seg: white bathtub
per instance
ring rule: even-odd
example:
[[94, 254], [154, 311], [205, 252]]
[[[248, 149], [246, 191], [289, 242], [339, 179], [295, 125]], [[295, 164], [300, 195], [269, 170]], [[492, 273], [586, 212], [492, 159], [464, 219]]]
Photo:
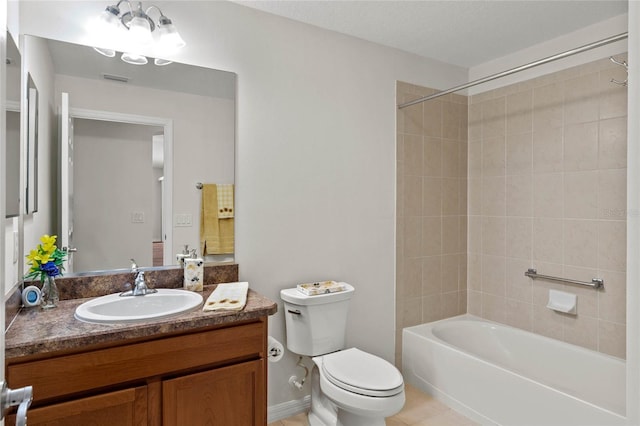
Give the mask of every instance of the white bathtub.
[[625, 424], [625, 362], [617, 358], [469, 315], [456, 317], [403, 329], [403, 374], [406, 382], [419, 388], [481, 424], [549, 426], [585, 426], [589, 425], [612, 426]]

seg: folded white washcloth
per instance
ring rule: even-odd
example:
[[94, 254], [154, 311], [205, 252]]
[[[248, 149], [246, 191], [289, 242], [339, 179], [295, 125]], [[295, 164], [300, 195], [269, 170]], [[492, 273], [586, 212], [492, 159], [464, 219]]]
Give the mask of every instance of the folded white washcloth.
[[218, 284], [216, 288], [208, 298], [204, 304], [203, 311], [226, 310], [242, 310], [246, 304], [249, 282], [235, 282], [233, 283], [228, 283]]

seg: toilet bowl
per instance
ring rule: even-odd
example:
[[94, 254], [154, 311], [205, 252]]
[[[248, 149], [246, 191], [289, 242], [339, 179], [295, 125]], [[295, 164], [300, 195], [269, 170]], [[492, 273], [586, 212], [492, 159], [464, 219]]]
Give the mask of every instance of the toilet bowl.
[[385, 417], [392, 416], [401, 410], [405, 401], [404, 385], [402, 376], [395, 366], [383, 359], [356, 348], [345, 349], [345, 335], [349, 300], [355, 291], [354, 287], [346, 283], [341, 283], [344, 289], [338, 292], [316, 295], [306, 295], [294, 288], [280, 290], [280, 294], [284, 304], [287, 341], [287, 349], [299, 355], [312, 357], [315, 364], [311, 376], [311, 407], [308, 417], [311, 426], [385, 426]]
[[[402, 409], [405, 399], [403, 379], [399, 371], [387, 361], [356, 348], [349, 349], [313, 358], [315, 365], [312, 383], [317, 382], [320, 386], [312, 389], [312, 405], [309, 416], [310, 426], [385, 426], [384, 418], [394, 415]], [[318, 400], [322, 401], [319, 406], [313, 403]], [[332, 404], [334, 409], [325, 409]]]

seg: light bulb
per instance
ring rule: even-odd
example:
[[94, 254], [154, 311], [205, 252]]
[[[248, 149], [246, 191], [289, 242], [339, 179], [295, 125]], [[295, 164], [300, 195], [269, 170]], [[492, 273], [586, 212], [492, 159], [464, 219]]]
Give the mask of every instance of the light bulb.
[[158, 58], [157, 58], [155, 59], [154, 60], [154, 64], [157, 66], [163, 66], [168, 65], [172, 63], [172, 61]]
[[146, 17], [140, 16], [134, 16], [129, 23], [129, 36], [130, 40], [134, 45], [139, 46], [145, 46], [151, 44], [153, 40], [152, 38], [150, 25]]
[[186, 42], [182, 38], [170, 19], [165, 16], [160, 16], [158, 28], [158, 45], [163, 51], [163, 53], [171, 53], [185, 46]]
[[142, 55], [135, 53], [123, 53], [120, 59], [127, 63], [135, 65], [144, 65], [148, 63], [148, 61], [146, 57]]
[[114, 57], [115, 55], [115, 50], [111, 49], [95, 47], [93, 47], [94, 50], [99, 53], [107, 57]]

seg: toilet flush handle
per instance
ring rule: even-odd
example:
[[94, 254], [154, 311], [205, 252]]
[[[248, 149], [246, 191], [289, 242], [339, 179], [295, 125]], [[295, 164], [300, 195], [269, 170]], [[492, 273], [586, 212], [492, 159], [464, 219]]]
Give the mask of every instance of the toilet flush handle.
[[287, 311], [292, 314], [297, 315], [301, 315], [301, 312], [298, 310], [294, 310], [288, 309]]

